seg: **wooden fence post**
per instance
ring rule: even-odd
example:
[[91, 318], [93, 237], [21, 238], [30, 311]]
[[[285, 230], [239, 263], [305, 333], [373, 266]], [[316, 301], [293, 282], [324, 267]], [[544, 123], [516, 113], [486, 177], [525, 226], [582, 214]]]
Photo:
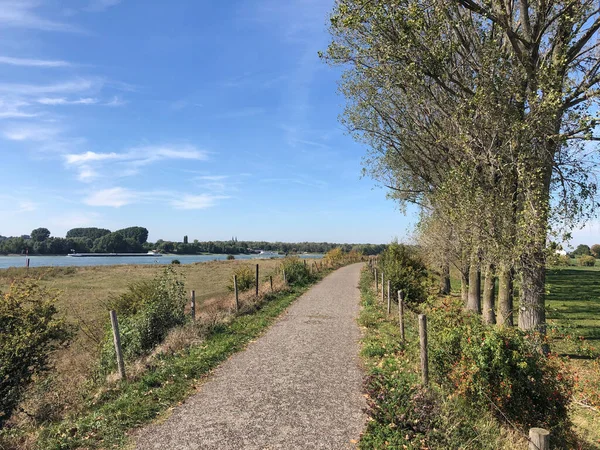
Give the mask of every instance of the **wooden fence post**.
[[378, 282], [378, 277], [377, 268], [375, 268], [375, 273], [374, 277], [375, 275], [376, 289], [376, 294], [378, 294], [379, 287]]
[[193, 289], [191, 292], [191, 317], [194, 322], [196, 319], [196, 311], [195, 296], [195, 292]]
[[286, 276], [285, 269], [282, 270], [283, 276], [283, 280], [284, 284], [287, 284], [287, 280]]
[[391, 280], [388, 280], [388, 284], [387, 301], [387, 310], [388, 316], [391, 312]]
[[259, 295], [259, 264], [256, 264], [256, 276], [255, 280], [256, 286], [256, 297], [260, 296]]
[[270, 284], [271, 292], [273, 292], [273, 278], [271, 274], [270, 279]]
[[549, 442], [550, 432], [544, 429], [540, 428], [531, 428], [529, 431], [529, 450], [550, 450]]
[[384, 301], [385, 289], [385, 285], [384, 280], [385, 282], [384, 275], [383, 271], [382, 270], [381, 279], [381, 286], [382, 290], [381, 294], [381, 298], [382, 304]]
[[234, 284], [235, 300], [235, 304], [236, 312], [239, 312], [239, 295], [237, 279], [237, 275], [234, 275]]
[[420, 355], [421, 363], [422, 381], [423, 385], [427, 386], [429, 381], [428, 364], [427, 337], [427, 320], [426, 315], [420, 313], [419, 318], [419, 325], [420, 347]]
[[117, 363], [118, 367], [119, 375], [121, 379], [125, 379], [125, 369], [120, 339], [117, 315], [115, 311], [111, 309], [110, 314], [111, 322], [113, 334], [113, 338], [117, 359]]
[[404, 316], [404, 293], [401, 289], [398, 292], [398, 298], [399, 318], [399, 322], [401, 338], [402, 342], [405, 342]]

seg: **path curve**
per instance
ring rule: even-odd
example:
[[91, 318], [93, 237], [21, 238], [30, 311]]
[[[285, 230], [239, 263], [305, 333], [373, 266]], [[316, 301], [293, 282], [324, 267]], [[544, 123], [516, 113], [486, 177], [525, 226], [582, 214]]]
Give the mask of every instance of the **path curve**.
[[216, 369], [200, 391], [175, 410], [165, 423], [147, 426], [137, 433], [136, 448], [143, 450], [158, 449], [180, 449], [184, 450], [207, 449], [233, 450], [296, 449], [353, 449], [365, 424], [364, 409], [366, 405], [362, 392], [362, 372], [358, 355], [360, 334], [356, 321], [360, 295], [357, 287], [362, 264], [355, 264], [335, 271], [299, 298], [267, 332], [244, 351], [236, 354]]

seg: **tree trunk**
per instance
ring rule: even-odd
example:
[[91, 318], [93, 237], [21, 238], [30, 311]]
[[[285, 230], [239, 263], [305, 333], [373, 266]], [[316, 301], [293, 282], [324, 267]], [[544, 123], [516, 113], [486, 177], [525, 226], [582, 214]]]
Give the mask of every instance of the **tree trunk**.
[[514, 326], [513, 317], [513, 271], [509, 268], [501, 268], [499, 275], [498, 309], [497, 324], [501, 326]]
[[526, 331], [533, 330], [545, 333], [545, 257], [543, 252], [535, 252], [537, 253], [528, 255], [527, 264], [522, 267], [521, 272], [522, 280], [520, 289], [519, 304], [519, 315], [518, 320], [519, 328]]
[[469, 270], [467, 266], [466, 271], [461, 269], [461, 298], [465, 307], [466, 307], [468, 300], [468, 293], [469, 285], [468, 278]]
[[468, 295], [467, 306], [467, 310], [475, 312], [480, 315], [481, 311], [481, 274], [479, 266], [476, 262], [472, 262], [470, 266], [469, 275]]
[[448, 262], [444, 262], [442, 266], [440, 280], [440, 294], [444, 295], [448, 295], [451, 291], [450, 278], [450, 266]]
[[485, 323], [490, 324], [496, 324], [495, 309], [495, 286], [496, 278], [494, 272], [494, 267], [489, 263], [486, 268], [485, 277], [484, 289], [483, 294], [483, 319]]

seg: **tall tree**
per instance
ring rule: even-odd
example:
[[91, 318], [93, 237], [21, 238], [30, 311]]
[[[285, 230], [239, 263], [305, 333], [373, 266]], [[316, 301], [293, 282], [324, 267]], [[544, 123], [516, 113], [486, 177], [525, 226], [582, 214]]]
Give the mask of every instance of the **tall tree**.
[[[599, 97], [600, 61], [595, 50], [600, 21], [600, 10], [592, 0], [579, 1], [477, 0], [411, 0], [367, 2], [356, 0], [338, 0], [331, 19], [333, 40], [326, 55], [331, 62], [350, 65], [342, 79], [341, 91], [349, 100], [344, 119], [357, 138], [371, 146], [366, 170], [390, 188], [392, 197], [429, 207], [438, 205], [431, 196], [453, 185], [461, 194], [460, 201], [468, 199], [482, 211], [492, 202], [510, 223], [478, 217], [473, 225], [479, 228], [486, 251], [502, 253], [501, 278], [505, 282], [515, 266], [521, 277], [519, 325], [522, 329], [544, 329], [545, 244], [548, 225], [553, 211], [568, 222], [581, 216], [596, 190], [589, 180], [578, 140], [592, 139], [596, 121], [589, 108]], [[555, 189], [557, 202], [551, 206], [551, 189]]]

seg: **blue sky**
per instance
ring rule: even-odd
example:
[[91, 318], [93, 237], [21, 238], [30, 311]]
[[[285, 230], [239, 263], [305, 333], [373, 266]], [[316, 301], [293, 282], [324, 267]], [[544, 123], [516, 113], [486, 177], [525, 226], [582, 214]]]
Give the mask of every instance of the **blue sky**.
[[[58, 237], [74, 226], [97, 226], [113, 229], [140, 224], [150, 229], [150, 239], [224, 240], [234, 236], [244, 240], [323, 241], [384, 243], [395, 237], [406, 240], [418, 215], [412, 208], [405, 217], [370, 179], [360, 179], [361, 159], [366, 150], [347, 136], [337, 119], [345, 101], [336, 91], [340, 72], [320, 62], [316, 54], [328, 44], [327, 19], [334, 0], [228, 0], [219, 2], [143, 0], [0, 0], [0, 235], [21, 235], [43, 225]], [[600, 241], [600, 225], [595, 220], [582, 231], [575, 231], [573, 243]]]
[[151, 239], [181, 240], [186, 233], [191, 239], [210, 240], [231, 238], [295, 241], [386, 242], [396, 236], [403, 238], [414, 219], [403, 216], [370, 179], [359, 179], [364, 149], [347, 136], [337, 119], [344, 101], [336, 92], [339, 72], [320, 62], [316, 53], [327, 46], [327, 16], [334, 2], [319, 0], [176, 1], [94, 0], [64, 1], [0, 0], [0, 197], [0, 235], [19, 235], [43, 225], [59, 237], [75, 226], [98, 226], [113, 229], [134, 225], [147, 226]]

